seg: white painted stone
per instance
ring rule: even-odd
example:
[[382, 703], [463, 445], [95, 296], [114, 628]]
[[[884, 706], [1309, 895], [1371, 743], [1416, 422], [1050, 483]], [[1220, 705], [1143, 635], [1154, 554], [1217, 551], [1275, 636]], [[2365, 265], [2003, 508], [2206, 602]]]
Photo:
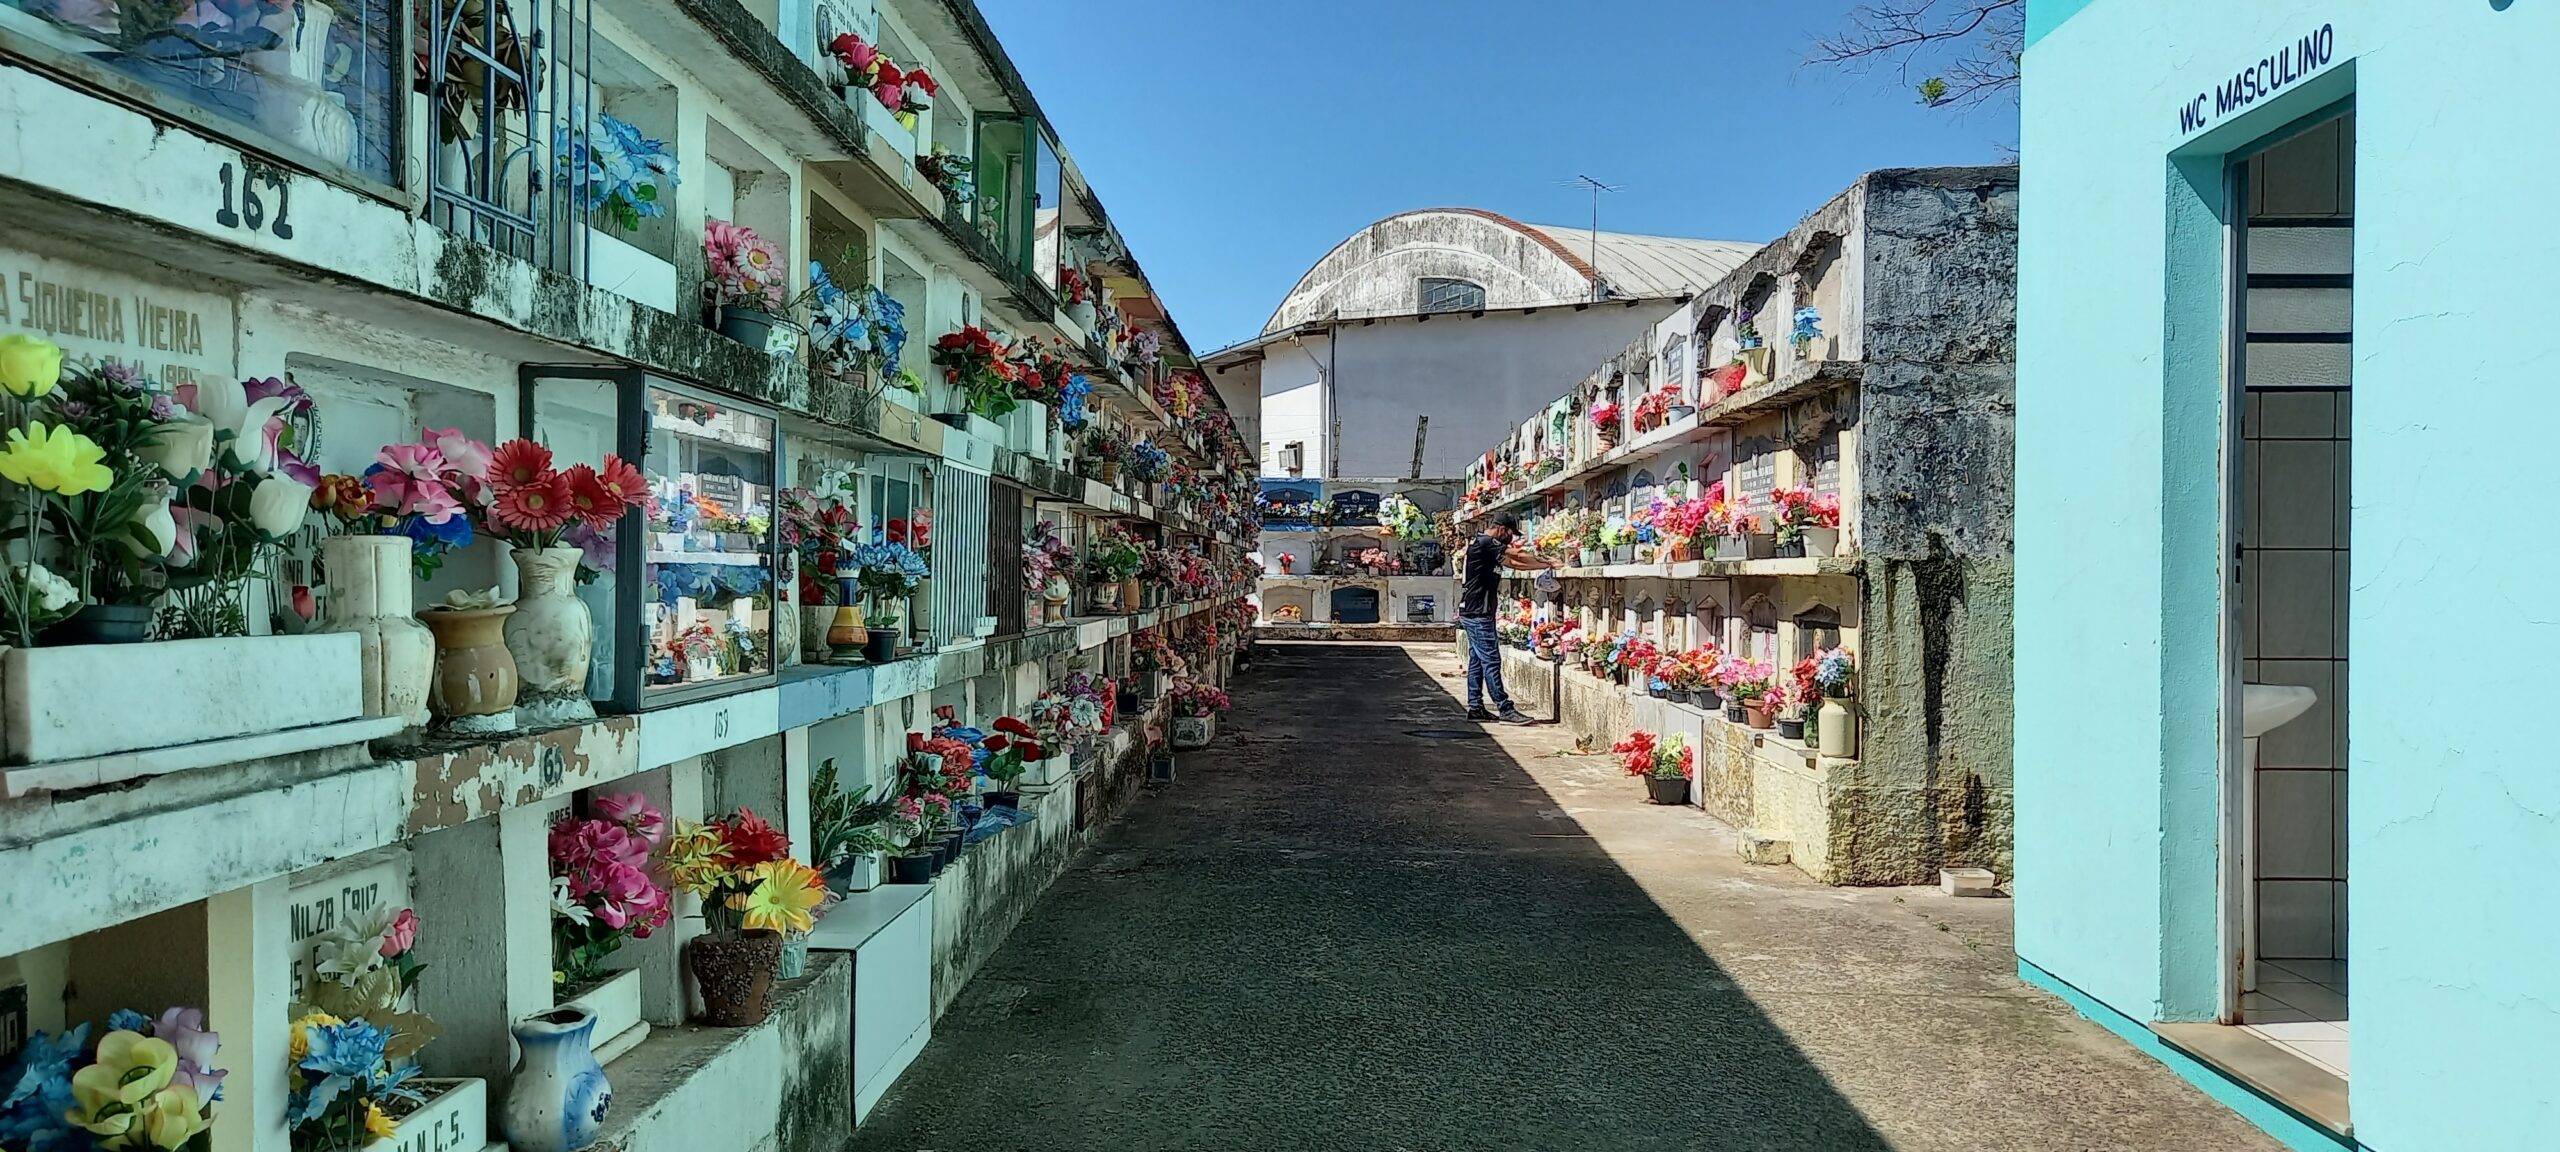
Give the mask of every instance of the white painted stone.
[[358, 744], [398, 734], [407, 724], [398, 717], [372, 717], [192, 744], [72, 760], [53, 761], [33, 766], [0, 770], [0, 798], [14, 798], [42, 791], [68, 791], [233, 763], [282, 757], [319, 749]]
[[1981, 868], [1957, 868], [1941, 870], [1940, 888], [1943, 894], [1954, 897], [1996, 897], [1998, 893], [1995, 876], [1990, 870]]
[[411, 1084], [424, 1093], [434, 1093], [415, 1111], [399, 1119], [395, 1136], [365, 1145], [365, 1152], [454, 1152], [483, 1149], [490, 1145], [487, 1129], [487, 1083], [481, 1079], [415, 1080]]
[[[358, 641], [353, 636], [223, 638], [9, 650], [5, 657], [5, 735], [8, 758], [15, 763], [39, 763], [204, 742], [354, 719], [364, 715]], [[142, 709], [149, 709], [150, 723], [133, 723]]]

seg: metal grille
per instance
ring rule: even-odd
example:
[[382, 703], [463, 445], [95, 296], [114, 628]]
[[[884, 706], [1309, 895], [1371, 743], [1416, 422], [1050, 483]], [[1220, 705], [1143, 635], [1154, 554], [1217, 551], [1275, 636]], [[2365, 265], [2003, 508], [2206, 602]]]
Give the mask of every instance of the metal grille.
[[943, 460], [934, 470], [934, 526], [932, 572], [933, 638], [938, 645], [973, 638], [979, 618], [986, 617], [989, 549], [987, 538], [991, 485], [988, 475]]
[[1424, 277], [1420, 279], [1418, 287], [1419, 298], [1417, 311], [1424, 313], [1438, 313], [1483, 310], [1486, 306], [1486, 291], [1481, 285], [1460, 279]]
[[584, 132], [595, 94], [588, 64], [592, 51], [592, 0], [425, 0], [418, 7], [428, 45], [428, 83], [427, 102], [436, 146], [428, 148], [429, 218], [451, 233], [553, 270], [573, 273], [583, 258], [589, 211], [581, 195], [550, 195], [564, 132]]
[[1017, 635], [1027, 630], [1024, 544], [1026, 529], [1022, 489], [1007, 485], [997, 485], [992, 488], [987, 528], [988, 550], [987, 613], [997, 618], [997, 635]]

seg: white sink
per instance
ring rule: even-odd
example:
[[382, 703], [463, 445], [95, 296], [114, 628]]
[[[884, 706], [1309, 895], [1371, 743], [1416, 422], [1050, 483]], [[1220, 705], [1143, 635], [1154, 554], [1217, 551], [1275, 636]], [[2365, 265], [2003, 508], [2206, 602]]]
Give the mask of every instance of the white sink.
[[2254, 739], [2298, 718], [2310, 709], [2317, 701], [2317, 693], [2308, 687], [2286, 685], [2243, 684], [2243, 738]]

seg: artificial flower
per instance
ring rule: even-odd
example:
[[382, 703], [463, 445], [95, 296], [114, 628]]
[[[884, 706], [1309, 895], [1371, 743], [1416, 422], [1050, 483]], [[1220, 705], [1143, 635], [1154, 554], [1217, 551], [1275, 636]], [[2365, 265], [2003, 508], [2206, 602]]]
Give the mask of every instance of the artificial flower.
[[169, 556], [176, 548], [178, 540], [177, 524], [168, 499], [164, 497], [145, 502], [137, 508], [130, 522], [133, 530], [121, 538], [127, 549], [139, 557], [154, 558]]
[[47, 426], [39, 420], [25, 429], [9, 429], [5, 452], [0, 452], [0, 477], [54, 494], [67, 496], [107, 490], [116, 481], [113, 471], [102, 463], [106, 451], [98, 444], [66, 425]]
[[251, 492], [250, 522], [260, 535], [271, 540], [281, 539], [292, 534], [303, 525], [310, 503], [312, 489], [288, 476], [274, 475], [260, 481]]
[[428, 428], [423, 431], [422, 442], [434, 448], [450, 471], [471, 479], [486, 479], [492, 464], [492, 452], [487, 445], [464, 434], [459, 428], [437, 429]]
[[593, 913], [574, 896], [570, 877], [555, 874], [552, 886], [552, 911], [554, 915], [582, 926], [590, 923]]
[[0, 335], [0, 389], [13, 396], [24, 399], [40, 398], [51, 392], [59, 380], [63, 358], [63, 349], [50, 341], [21, 334]]
[[637, 507], [646, 505], [650, 497], [650, 484], [639, 469], [617, 456], [608, 456], [597, 474], [604, 487], [616, 494], [624, 503]]
[[788, 856], [790, 848], [787, 836], [748, 808], [741, 808], [736, 816], [723, 826], [723, 863], [730, 869], [743, 870]]
[[79, 593], [71, 583], [39, 563], [30, 563], [19, 567], [18, 575], [33, 595], [35, 609], [45, 613], [58, 612], [78, 601]]
[[609, 487], [596, 471], [588, 465], [578, 464], [561, 474], [567, 485], [572, 513], [578, 521], [593, 529], [602, 530], [618, 522], [628, 507], [618, 492]]
[[289, 1059], [298, 1066], [307, 1056], [309, 1051], [309, 1031], [314, 1028], [339, 1024], [339, 1018], [324, 1012], [314, 1012], [295, 1019], [289, 1027]]
[[136, 1115], [137, 1126], [127, 1132], [121, 1142], [111, 1141], [101, 1144], [106, 1149], [151, 1149], [169, 1152], [185, 1148], [194, 1137], [212, 1125], [205, 1113], [203, 1098], [195, 1089], [185, 1084], [174, 1083], [144, 1100]]
[[215, 444], [215, 428], [210, 421], [194, 416], [185, 416], [162, 423], [157, 436], [135, 450], [140, 459], [156, 467], [171, 481], [183, 481], [211, 465]]
[[556, 531], [579, 512], [569, 477], [556, 473], [546, 473], [539, 480], [501, 486], [490, 515], [500, 526], [514, 531], [539, 534]]
[[396, 958], [408, 952], [415, 946], [419, 925], [419, 919], [413, 909], [404, 908], [397, 913], [383, 937], [379, 952], [385, 959]]
[[84, 1022], [55, 1037], [40, 1030], [33, 1033], [12, 1060], [0, 1063], [0, 1147], [29, 1152], [80, 1152], [92, 1143], [65, 1120], [77, 1102], [71, 1086], [72, 1068], [86, 1049], [90, 1026]]
[[749, 874], [755, 886], [731, 899], [731, 907], [743, 913], [742, 926], [749, 930], [762, 929], [806, 934], [815, 926], [811, 913], [828, 895], [821, 874], [800, 861], [784, 858], [758, 864]]
[[488, 462], [488, 479], [502, 487], [528, 485], [541, 480], [552, 471], [552, 454], [549, 448], [535, 441], [519, 438], [500, 445]]
[[600, 818], [628, 828], [649, 843], [654, 845], [664, 833], [664, 817], [649, 805], [646, 795], [635, 793], [599, 796], [591, 800], [591, 807]]
[[328, 1076], [343, 1076], [353, 1080], [369, 1082], [384, 1060], [389, 1034], [364, 1018], [314, 1025], [304, 1029], [305, 1053], [297, 1062], [298, 1068]]
[[367, 1100], [365, 1104], [364, 1124], [367, 1134], [374, 1139], [386, 1141], [395, 1138], [397, 1126], [375, 1101]]
[[275, 444], [268, 434], [268, 424], [283, 414], [295, 401], [286, 395], [271, 395], [252, 401], [244, 383], [221, 377], [210, 377], [179, 388], [180, 399], [211, 424], [218, 443], [226, 443], [233, 458], [246, 468], [261, 472], [272, 471], [276, 465]]
[[420, 514], [429, 504], [459, 510], [442, 478], [447, 465], [440, 453], [431, 445], [395, 444], [382, 447], [363, 477], [377, 504], [396, 515]]
[[152, 1036], [169, 1042], [176, 1051], [178, 1061], [172, 1084], [189, 1088], [201, 1099], [211, 1101], [228, 1072], [210, 1066], [218, 1053], [220, 1034], [205, 1028], [202, 1009], [172, 1006], [149, 1028]]
[[314, 487], [311, 499], [312, 508], [343, 522], [352, 521], [365, 514], [372, 506], [374, 496], [362, 478], [344, 474], [329, 474], [322, 477], [320, 483]]
[[67, 1118], [70, 1122], [112, 1142], [119, 1141], [135, 1126], [138, 1106], [168, 1085], [176, 1072], [177, 1052], [169, 1042], [144, 1036], [134, 1031], [116, 1030], [101, 1039], [94, 1063], [73, 1073], [72, 1088], [78, 1106]]

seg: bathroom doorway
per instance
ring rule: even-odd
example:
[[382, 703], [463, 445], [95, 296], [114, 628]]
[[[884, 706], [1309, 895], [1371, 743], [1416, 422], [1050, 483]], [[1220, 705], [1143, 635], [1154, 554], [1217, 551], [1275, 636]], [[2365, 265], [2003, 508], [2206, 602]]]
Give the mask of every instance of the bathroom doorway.
[[2228, 442], [2231, 541], [2226, 592], [2226, 716], [2224, 811], [2224, 1019], [2344, 1079], [2348, 1075], [2347, 948], [2347, 712], [2355, 119], [2351, 109], [2334, 108], [2285, 129], [2230, 165], [2232, 276]]

